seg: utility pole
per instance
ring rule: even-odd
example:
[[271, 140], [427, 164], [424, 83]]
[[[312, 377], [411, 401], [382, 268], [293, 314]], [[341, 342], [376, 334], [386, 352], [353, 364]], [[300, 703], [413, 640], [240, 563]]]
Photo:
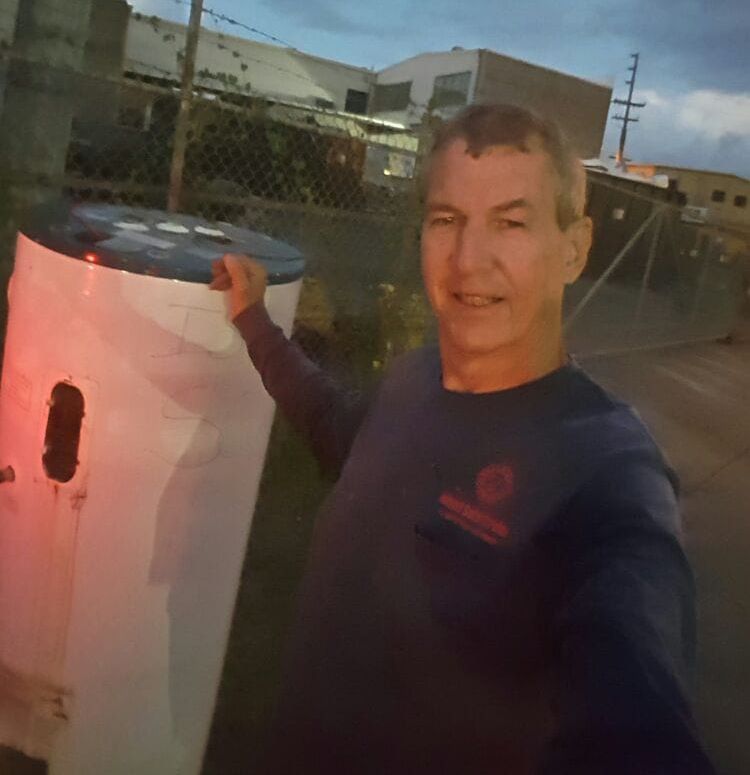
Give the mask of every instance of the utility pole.
[[625, 83], [630, 86], [627, 100], [617, 99], [613, 99], [613, 103], [625, 106], [625, 114], [612, 117], [616, 120], [622, 121], [622, 127], [620, 135], [619, 148], [615, 157], [617, 166], [625, 170], [627, 160], [625, 156], [625, 147], [627, 135], [628, 124], [632, 122], [638, 122], [640, 119], [630, 117], [630, 112], [631, 108], [641, 108], [646, 106], [646, 102], [638, 103], [632, 101], [639, 59], [639, 53], [635, 53], [630, 55], [634, 60], [632, 65], [627, 69], [632, 72], [631, 78]]
[[183, 67], [180, 106], [175, 131], [167, 207], [168, 211], [175, 212], [179, 209], [190, 118], [190, 112], [193, 95], [193, 87], [195, 67], [203, 7], [203, 0], [192, 0], [190, 18], [187, 33], [185, 54]]

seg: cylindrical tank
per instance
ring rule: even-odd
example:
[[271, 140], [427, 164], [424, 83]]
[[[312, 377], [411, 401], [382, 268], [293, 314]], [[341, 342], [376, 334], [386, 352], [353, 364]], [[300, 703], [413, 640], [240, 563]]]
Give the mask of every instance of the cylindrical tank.
[[304, 260], [296, 249], [252, 231], [151, 210], [86, 204], [69, 209], [20, 234], [9, 292], [9, 315], [0, 397], [0, 468], [11, 465], [16, 479], [0, 484], [0, 667], [15, 690], [0, 694], [0, 742], [48, 761], [50, 775], [198, 775], [207, 741], [253, 509], [274, 408], [248, 358], [241, 338], [227, 321], [223, 294], [208, 290], [211, 260], [227, 252], [250, 253], [267, 265], [270, 285], [265, 300], [271, 316], [289, 334], [299, 293]]

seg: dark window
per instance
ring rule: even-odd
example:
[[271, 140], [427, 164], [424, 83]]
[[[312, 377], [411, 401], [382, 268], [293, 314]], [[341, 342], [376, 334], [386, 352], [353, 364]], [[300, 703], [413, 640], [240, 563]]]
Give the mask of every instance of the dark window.
[[725, 201], [725, 191], [721, 190], [713, 190], [711, 197], [711, 201], [720, 203]]
[[117, 125], [121, 127], [142, 131], [148, 130], [150, 125], [151, 115], [151, 105], [140, 106], [124, 104], [119, 106], [117, 116]]
[[61, 382], [54, 386], [49, 401], [49, 411], [44, 443], [44, 450], [42, 460], [44, 468], [49, 478], [59, 482], [66, 482], [72, 479], [78, 465], [78, 454], [82, 421], [84, 414], [84, 399], [80, 391], [72, 385]]
[[465, 105], [468, 100], [469, 88], [471, 76], [471, 72], [466, 72], [437, 76], [434, 81], [433, 98], [433, 107], [439, 107], [458, 106]]
[[397, 111], [406, 109], [409, 106], [410, 100], [412, 81], [390, 84], [379, 84], [375, 87], [373, 103], [373, 112]]
[[318, 108], [333, 110], [335, 106], [331, 100], [317, 97], [315, 100], [315, 106]]
[[351, 113], [362, 115], [367, 115], [368, 99], [368, 93], [351, 89], [348, 89], [346, 94], [345, 111]]
[[687, 204], [687, 196], [684, 192], [680, 191], [677, 191], [677, 203], [679, 206], [683, 206]]
[[734, 197], [734, 205], [737, 207], [742, 207], [742, 208], [746, 207], [747, 201], [747, 195], [738, 195]]

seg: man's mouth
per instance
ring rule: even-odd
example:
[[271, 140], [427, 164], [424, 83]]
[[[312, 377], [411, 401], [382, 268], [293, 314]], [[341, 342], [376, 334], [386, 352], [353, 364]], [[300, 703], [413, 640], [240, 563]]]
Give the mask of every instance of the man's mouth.
[[500, 302], [504, 300], [503, 297], [495, 296], [470, 294], [458, 293], [454, 293], [453, 296], [458, 302], [466, 306], [477, 308], [486, 307]]

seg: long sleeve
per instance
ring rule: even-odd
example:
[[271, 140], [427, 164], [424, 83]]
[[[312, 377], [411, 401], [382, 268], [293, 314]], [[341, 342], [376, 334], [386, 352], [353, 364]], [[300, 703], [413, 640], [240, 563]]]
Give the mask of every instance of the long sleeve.
[[695, 655], [695, 595], [693, 575], [681, 545], [679, 517], [675, 492], [663, 466], [649, 456], [630, 456], [612, 460], [570, 501], [551, 538], [549, 550], [554, 554], [562, 580], [553, 619], [552, 640], [559, 645], [557, 660], [559, 733], [545, 752], [539, 775], [711, 775], [715, 772], [699, 740], [689, 700], [688, 683]]
[[250, 356], [267, 390], [294, 427], [308, 439], [319, 462], [323, 468], [336, 474], [340, 471], [367, 410], [367, 401], [359, 394], [346, 391], [304, 354], [299, 346], [287, 339], [282, 330], [272, 322], [262, 302], [254, 305], [236, 317], [234, 323], [245, 341]]

